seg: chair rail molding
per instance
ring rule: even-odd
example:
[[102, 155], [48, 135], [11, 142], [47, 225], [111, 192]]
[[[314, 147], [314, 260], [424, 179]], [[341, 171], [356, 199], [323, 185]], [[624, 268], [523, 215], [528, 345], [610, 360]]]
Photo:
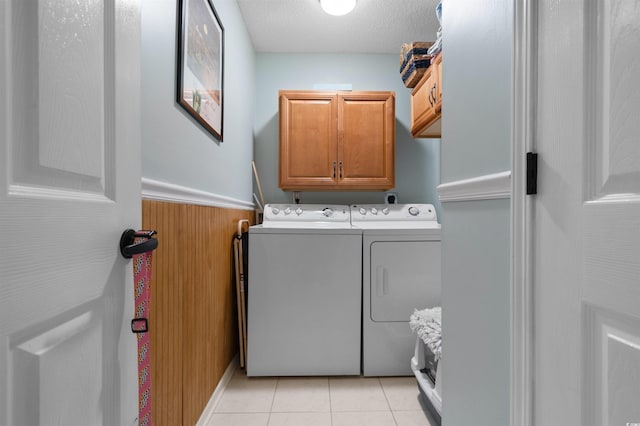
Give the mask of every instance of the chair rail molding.
[[497, 173], [485, 175], [467, 179], [450, 182], [442, 184], [437, 187], [439, 198], [442, 203], [449, 202], [484, 200], [511, 198], [511, 170]]
[[255, 203], [249, 202], [217, 194], [165, 182], [155, 180], [143, 177], [141, 194], [143, 199], [173, 202], [206, 206], [247, 210], [255, 210]]

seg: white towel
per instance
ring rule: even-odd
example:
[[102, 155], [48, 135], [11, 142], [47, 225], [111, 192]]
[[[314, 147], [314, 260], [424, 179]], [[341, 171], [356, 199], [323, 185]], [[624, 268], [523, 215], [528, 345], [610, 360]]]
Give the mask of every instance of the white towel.
[[412, 331], [415, 331], [420, 339], [427, 345], [434, 355], [435, 361], [439, 361], [441, 358], [441, 307], [433, 307], [435, 308], [420, 310], [414, 310], [414, 313], [411, 315], [409, 324]]

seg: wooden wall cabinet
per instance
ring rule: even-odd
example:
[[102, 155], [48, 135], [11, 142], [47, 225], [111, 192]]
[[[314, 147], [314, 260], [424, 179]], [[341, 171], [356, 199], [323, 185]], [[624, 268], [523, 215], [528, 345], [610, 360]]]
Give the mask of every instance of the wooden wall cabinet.
[[414, 138], [441, 138], [442, 91], [442, 53], [439, 53], [434, 61], [413, 90], [411, 96], [411, 131]]
[[385, 190], [395, 187], [395, 92], [336, 92], [314, 91], [279, 91], [279, 187], [284, 190]]

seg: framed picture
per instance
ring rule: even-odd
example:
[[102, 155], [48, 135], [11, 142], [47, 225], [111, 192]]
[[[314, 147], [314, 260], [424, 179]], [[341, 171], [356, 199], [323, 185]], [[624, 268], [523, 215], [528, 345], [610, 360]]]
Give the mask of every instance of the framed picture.
[[223, 91], [224, 29], [216, 12], [211, 0], [179, 0], [178, 39], [177, 102], [198, 122], [219, 141], [223, 142]]

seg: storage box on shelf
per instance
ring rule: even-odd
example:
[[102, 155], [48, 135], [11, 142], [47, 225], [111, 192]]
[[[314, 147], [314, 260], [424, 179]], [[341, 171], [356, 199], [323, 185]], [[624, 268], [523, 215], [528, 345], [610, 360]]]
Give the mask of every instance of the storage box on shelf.
[[424, 54], [428, 54], [428, 50], [433, 44], [433, 42], [414, 42], [410, 43], [406, 43], [402, 44], [400, 54], [400, 65], [402, 69], [403, 66], [412, 55]]
[[428, 54], [428, 49], [434, 43], [430, 42], [415, 42], [401, 45], [400, 62], [400, 73], [404, 83], [407, 88], [413, 88], [431, 65], [431, 60], [435, 55]]
[[441, 138], [442, 90], [442, 53], [440, 52], [435, 58], [430, 66], [412, 91], [411, 98], [411, 132], [414, 138]]
[[426, 54], [424, 55], [413, 55], [407, 62], [401, 71], [403, 82], [407, 88], [413, 88], [419, 81], [431, 65], [432, 59], [435, 55]]

